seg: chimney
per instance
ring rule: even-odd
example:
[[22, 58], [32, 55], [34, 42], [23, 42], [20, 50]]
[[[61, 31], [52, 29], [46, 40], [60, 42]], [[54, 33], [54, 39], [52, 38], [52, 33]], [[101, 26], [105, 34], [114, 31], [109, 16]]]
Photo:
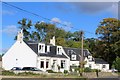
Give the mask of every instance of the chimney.
[[17, 41], [18, 41], [22, 42], [23, 40], [23, 29], [21, 29], [20, 33], [19, 31], [17, 37]]
[[50, 39], [50, 44], [54, 45], [55, 47], [55, 37], [54, 35], [52, 39]]

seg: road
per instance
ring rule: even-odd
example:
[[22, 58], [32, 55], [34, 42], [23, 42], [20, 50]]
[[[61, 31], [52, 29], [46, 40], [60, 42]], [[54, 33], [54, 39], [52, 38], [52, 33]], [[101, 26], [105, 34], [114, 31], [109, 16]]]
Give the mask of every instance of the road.
[[[85, 79], [79, 78], [3, 78], [0, 80], [85, 80]], [[90, 78], [92, 79], [87, 79], [88, 80], [120, 80], [120, 78]]]

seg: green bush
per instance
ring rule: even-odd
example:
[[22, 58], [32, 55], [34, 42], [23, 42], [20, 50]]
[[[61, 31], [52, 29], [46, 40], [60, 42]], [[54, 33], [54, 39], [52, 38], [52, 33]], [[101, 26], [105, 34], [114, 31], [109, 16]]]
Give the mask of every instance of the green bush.
[[87, 66], [84, 70], [84, 72], [91, 72], [93, 70], [91, 69], [88, 67]]
[[19, 73], [16, 75], [24, 76], [35, 75], [40, 75], [32, 72], [21, 72], [23, 73]]
[[79, 71], [79, 69], [81, 68], [77, 67], [75, 68], [75, 72]]
[[67, 74], [69, 72], [66, 70], [64, 70], [64, 74]]
[[98, 72], [101, 72], [101, 70], [96, 69], [91, 69], [92, 72], [96, 72], [96, 70], [98, 70]]
[[7, 70], [3, 71], [2, 70], [2, 75], [15, 75], [15, 73], [11, 71], [5, 71]]
[[117, 57], [115, 61], [114, 60], [113, 65], [115, 68], [116, 69], [117, 69], [119, 73], [120, 71], [120, 57]]
[[48, 73], [57, 73], [52, 70], [47, 70]]

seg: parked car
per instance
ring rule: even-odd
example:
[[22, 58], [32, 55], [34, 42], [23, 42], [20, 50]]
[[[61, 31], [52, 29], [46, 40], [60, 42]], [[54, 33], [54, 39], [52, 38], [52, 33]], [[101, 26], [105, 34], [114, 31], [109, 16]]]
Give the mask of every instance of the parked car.
[[35, 67], [23, 67], [22, 70], [31, 71], [43, 71]]
[[22, 70], [22, 68], [20, 67], [14, 67], [10, 70]]
[[112, 72], [118, 72], [118, 70], [113, 68], [112, 70], [111, 68]]

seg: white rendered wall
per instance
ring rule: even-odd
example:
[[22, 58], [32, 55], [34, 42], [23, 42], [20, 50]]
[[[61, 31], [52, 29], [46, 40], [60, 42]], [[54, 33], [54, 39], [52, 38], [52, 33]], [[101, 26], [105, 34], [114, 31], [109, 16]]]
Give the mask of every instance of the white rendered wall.
[[14, 67], [36, 67], [37, 55], [30, 47], [29, 49], [29, 47], [23, 40], [20, 44], [20, 41], [16, 41], [14, 44], [6, 53], [2, 58], [2, 62], [3, 62], [2, 66], [5, 70], [9, 70]]
[[[90, 66], [88, 65], [91, 65], [91, 69], [98, 69], [102, 71], [107, 71], [105, 72], [109, 71], [109, 64], [95, 64], [95, 61], [89, 61], [86, 57], [85, 60], [87, 63], [83, 66], [88, 67]], [[103, 65], [105, 65], [105, 68], [103, 68]]]
[[79, 66], [79, 61], [70, 61], [70, 66], [75, 65], [75, 66]]
[[[38, 68], [45, 71], [51, 69], [52, 69], [53, 61], [54, 60], [56, 60], [56, 66], [54, 70], [54, 71], [58, 72], [58, 68], [57, 65], [61, 66], [61, 60], [65, 60], [65, 68], [64, 69], [60, 69], [61, 73], [62, 72], [65, 70], [69, 70], [70, 66], [69, 67], [70, 63], [69, 59], [64, 58], [60, 58], [50, 57], [39, 56], [38, 59], [37, 63], [38, 61], [37, 66]], [[44, 61], [44, 66], [44, 68], [40, 68], [40, 61]], [[48, 60], [49, 58], [49, 67], [47, 69], [45, 66], [46, 66], [45, 63], [46, 65], [46, 60]]]

